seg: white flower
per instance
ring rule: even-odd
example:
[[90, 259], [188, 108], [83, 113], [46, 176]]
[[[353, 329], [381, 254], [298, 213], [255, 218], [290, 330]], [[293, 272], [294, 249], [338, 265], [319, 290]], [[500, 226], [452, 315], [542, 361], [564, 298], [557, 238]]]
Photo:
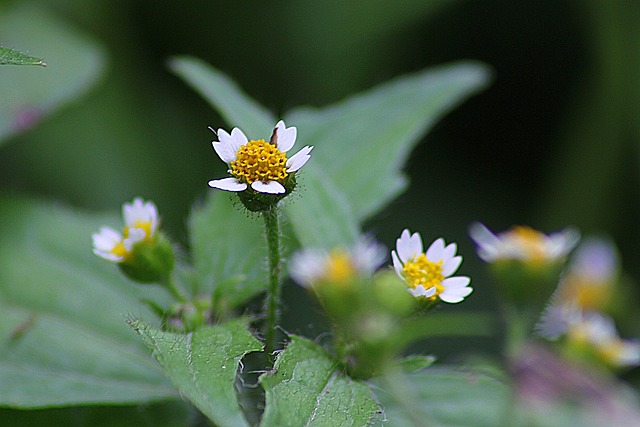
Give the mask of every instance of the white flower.
[[297, 131], [295, 127], [286, 128], [282, 120], [276, 124], [269, 143], [262, 139], [258, 140], [249, 140], [240, 129], [234, 128], [229, 135], [224, 129], [218, 129], [217, 133], [219, 141], [212, 141], [214, 150], [223, 161], [228, 164], [231, 177], [209, 181], [208, 185], [214, 188], [235, 192], [245, 191], [249, 185], [255, 192], [273, 194], [282, 194], [286, 192], [285, 185], [288, 176], [299, 170], [310, 159], [311, 146], [306, 146], [290, 158], [285, 155], [293, 146], [296, 139]]
[[418, 233], [410, 234], [409, 230], [405, 229], [397, 240], [396, 251], [392, 251], [393, 266], [398, 276], [404, 280], [409, 286], [408, 291], [414, 296], [434, 299], [438, 298], [444, 302], [453, 303], [460, 302], [474, 290], [468, 286], [471, 278], [463, 276], [449, 277], [456, 272], [462, 261], [462, 256], [455, 256], [457, 247], [455, 243], [445, 245], [444, 239], [440, 238], [433, 242], [425, 254], [421, 238]]
[[156, 206], [151, 202], [143, 202], [141, 198], [137, 198], [130, 204], [124, 203], [122, 212], [125, 225], [121, 233], [109, 227], [102, 227], [99, 232], [92, 235], [93, 245], [93, 253], [109, 261], [116, 262], [121, 262], [125, 260], [133, 248], [134, 244], [152, 238], [156, 231], [158, 224], [158, 215]]
[[569, 340], [585, 342], [593, 346], [601, 357], [608, 363], [615, 366], [634, 366], [640, 364], [640, 345], [637, 341], [621, 339], [618, 334], [614, 323], [612, 319], [601, 314], [593, 312], [585, 314], [577, 321], [569, 325], [567, 333]]
[[492, 262], [502, 260], [517, 260], [525, 262], [531, 262], [552, 261], [566, 256], [577, 244], [579, 240], [579, 233], [575, 230], [569, 228], [557, 233], [546, 235], [528, 227], [517, 226], [508, 231], [496, 235], [483, 225], [479, 223], [473, 223], [468, 232], [477, 245], [478, 256], [485, 262]]
[[308, 287], [322, 281], [338, 283], [350, 281], [359, 276], [371, 276], [378, 267], [383, 263], [386, 256], [386, 251], [381, 245], [367, 238], [361, 238], [350, 250], [336, 249], [329, 251], [317, 249], [306, 249], [293, 255], [290, 265], [290, 275], [295, 282], [304, 287]]

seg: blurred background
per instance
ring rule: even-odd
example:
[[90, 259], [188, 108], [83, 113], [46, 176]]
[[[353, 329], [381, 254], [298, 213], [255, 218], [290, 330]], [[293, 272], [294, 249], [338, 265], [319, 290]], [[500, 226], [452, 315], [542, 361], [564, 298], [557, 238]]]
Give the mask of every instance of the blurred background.
[[[321, 107], [395, 77], [451, 61], [474, 58], [491, 66], [495, 72], [490, 87], [446, 116], [416, 149], [406, 169], [411, 178], [411, 189], [366, 225], [391, 249], [403, 228], [421, 232], [426, 242], [441, 236], [458, 243], [465, 260], [459, 273], [472, 276], [476, 292], [463, 309], [478, 310], [494, 308], [494, 297], [466, 230], [471, 222], [480, 221], [499, 232], [514, 224], [526, 224], [550, 233], [572, 224], [586, 234], [597, 233], [612, 237], [621, 250], [623, 264], [632, 283], [640, 277], [640, 206], [638, 169], [640, 133], [640, 2], [632, 0], [543, 0], [515, 2], [504, 0], [338, 0], [220, 1], [186, 0], [175, 2], [109, 0], [3, 0], [0, 4], [0, 44], [44, 58], [49, 67], [19, 71], [36, 75], [61, 73], [66, 83], [17, 91], [8, 66], [0, 71], [0, 110], [0, 187], [4, 193], [34, 195], [91, 211], [115, 210], [135, 196], [156, 200], [171, 235], [186, 246], [185, 219], [193, 203], [205, 197], [208, 179], [222, 176], [224, 167], [211, 148], [212, 135], [206, 126], [229, 128], [211, 108], [166, 68], [166, 60], [174, 54], [198, 56], [231, 76], [247, 93], [276, 113], [301, 104]], [[638, 333], [636, 322], [621, 334]], [[297, 299], [303, 293], [288, 289]], [[472, 347], [479, 341], [464, 341]]]

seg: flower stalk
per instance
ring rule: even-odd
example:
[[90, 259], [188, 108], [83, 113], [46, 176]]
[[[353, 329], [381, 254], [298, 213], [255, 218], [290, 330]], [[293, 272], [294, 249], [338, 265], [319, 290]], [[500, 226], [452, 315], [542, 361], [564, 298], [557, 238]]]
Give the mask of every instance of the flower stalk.
[[262, 212], [265, 223], [268, 255], [268, 274], [269, 280], [266, 304], [265, 337], [265, 350], [269, 358], [276, 349], [276, 345], [277, 325], [279, 321], [279, 309], [281, 302], [281, 291], [282, 285], [280, 276], [281, 266], [280, 238], [279, 219], [279, 211], [275, 205], [269, 209]]

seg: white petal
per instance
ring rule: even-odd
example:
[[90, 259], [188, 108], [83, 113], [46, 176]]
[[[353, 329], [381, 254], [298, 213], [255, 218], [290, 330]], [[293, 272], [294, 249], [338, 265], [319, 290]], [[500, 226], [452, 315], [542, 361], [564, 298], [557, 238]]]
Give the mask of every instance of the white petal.
[[499, 238], [486, 227], [482, 224], [477, 222], [471, 225], [469, 229], [469, 234], [473, 241], [474, 240], [478, 247], [477, 251], [480, 258], [486, 262], [490, 262], [494, 260], [499, 256], [502, 243]]
[[219, 189], [227, 191], [238, 192], [246, 190], [248, 184], [243, 183], [232, 177], [224, 178], [222, 179], [208, 181], [208, 184], [210, 187]]
[[442, 257], [443, 252], [445, 247], [445, 243], [443, 238], [440, 238], [433, 242], [427, 251], [426, 254], [427, 259], [432, 262], [438, 262]]
[[274, 143], [281, 152], [287, 152], [292, 148], [295, 143], [297, 135], [297, 131], [296, 127], [286, 128], [284, 123], [281, 119], [276, 125], [274, 130], [274, 134], [271, 142]]
[[404, 280], [404, 278], [402, 275], [403, 270], [403, 266], [399, 259], [397, 253], [396, 255], [396, 251], [392, 251], [391, 255], [392, 255], [393, 266], [395, 271], [400, 278]]
[[222, 142], [217, 141], [213, 141], [212, 144], [214, 149], [222, 161], [228, 164], [236, 160], [237, 149], [235, 151], [230, 144], [226, 144]]
[[238, 128], [234, 128], [231, 132], [231, 144], [233, 148], [236, 152], [242, 146], [247, 144], [248, 143], [248, 139], [242, 131]]
[[414, 233], [412, 236], [407, 228], [402, 233], [399, 239], [397, 239], [396, 244], [397, 252], [400, 259], [403, 263], [409, 262], [420, 254], [421, 254], [423, 249], [421, 237], [420, 237], [419, 233]]
[[279, 183], [275, 181], [270, 181], [266, 183], [260, 181], [256, 181], [251, 184], [251, 186], [254, 190], [261, 193], [276, 194], [282, 194], [286, 192], [286, 189]]
[[462, 256], [457, 256], [452, 258], [443, 264], [442, 269], [442, 275], [446, 277], [447, 277], [454, 273], [459, 267], [462, 261]]
[[445, 264], [454, 257], [457, 249], [457, 245], [455, 243], [451, 243], [445, 247], [442, 253], [441, 258], [443, 262], [443, 264]]
[[415, 297], [428, 297], [426, 298], [433, 296], [436, 292], [436, 288], [434, 287], [428, 288], [430, 289], [425, 289], [423, 285], [419, 285], [415, 288], [408, 288], [408, 291]]
[[119, 243], [122, 238], [122, 235], [116, 231], [108, 227], [102, 227], [99, 232], [92, 235], [93, 245], [95, 249], [101, 252], [109, 252]]
[[123, 208], [123, 214], [125, 226], [131, 227], [141, 223], [150, 223], [150, 228], [152, 235], [155, 231], [158, 223], [158, 213], [155, 204], [149, 201], [145, 202], [140, 198], [135, 198], [131, 204], [124, 203]]
[[124, 239], [123, 244], [127, 252], [130, 252], [134, 244], [141, 241], [145, 238], [146, 234], [145, 230], [140, 228], [129, 228], [128, 233], [128, 238]]
[[467, 287], [470, 282], [470, 278], [465, 276], [456, 276], [454, 277], [446, 278], [441, 282], [443, 286], [447, 289], [452, 288], [450, 289], [462, 288]]
[[290, 173], [295, 172], [301, 168], [309, 160], [310, 156], [309, 154], [313, 148], [313, 146], [306, 146], [286, 161], [287, 171]]
[[118, 262], [122, 261], [125, 257], [115, 255], [109, 252], [103, 252], [97, 249], [93, 249], [93, 253], [96, 255], [101, 257], [106, 260], [114, 262]]

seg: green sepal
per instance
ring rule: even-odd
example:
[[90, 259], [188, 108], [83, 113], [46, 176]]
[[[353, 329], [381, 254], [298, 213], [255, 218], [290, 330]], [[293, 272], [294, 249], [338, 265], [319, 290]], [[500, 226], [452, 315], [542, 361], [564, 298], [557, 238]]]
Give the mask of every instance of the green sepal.
[[173, 270], [175, 263], [175, 255], [170, 241], [161, 233], [157, 233], [151, 241], [145, 241], [139, 242], [134, 245], [128, 258], [119, 264], [121, 271], [129, 278], [140, 283], [157, 283], [168, 277]]
[[266, 211], [272, 208], [281, 200], [290, 194], [295, 189], [297, 182], [296, 184], [295, 174], [289, 174], [282, 184], [285, 188], [285, 193], [279, 194], [270, 194], [257, 192], [248, 186], [246, 190], [237, 193], [240, 200], [247, 209], [252, 212], [261, 212]]

